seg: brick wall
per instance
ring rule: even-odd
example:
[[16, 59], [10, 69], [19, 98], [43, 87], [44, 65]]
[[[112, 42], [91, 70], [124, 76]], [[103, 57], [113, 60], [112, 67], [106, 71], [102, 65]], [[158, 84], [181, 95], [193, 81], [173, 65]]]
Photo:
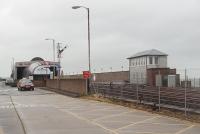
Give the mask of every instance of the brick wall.
[[87, 84], [85, 79], [61, 79], [60, 81], [56, 80], [47, 80], [46, 84], [46, 88], [47, 87], [59, 92], [60, 91], [70, 94], [76, 95], [80, 96], [86, 94], [87, 90]]
[[46, 81], [44, 80], [34, 80], [31, 82], [33, 82], [35, 87], [45, 87], [46, 85]]
[[118, 81], [129, 81], [129, 71], [121, 71], [117, 72], [111, 72], [99, 73], [95, 73], [96, 81], [97, 82], [103, 82]]
[[176, 69], [164, 68], [150, 68], [152, 69], [147, 69], [147, 84], [150, 86], [155, 86], [156, 84], [156, 75], [158, 75], [160, 70], [160, 73], [162, 76], [171, 75], [176, 75]]
[[[96, 78], [96, 82], [104, 82], [119, 81], [129, 81], [129, 71], [120, 71], [116, 72], [110, 72], [98, 73], [94, 73]], [[73, 79], [78, 78], [83, 78], [83, 76], [79, 74], [80, 75], [68, 75], [63, 77], [66, 78], [75, 78]]]

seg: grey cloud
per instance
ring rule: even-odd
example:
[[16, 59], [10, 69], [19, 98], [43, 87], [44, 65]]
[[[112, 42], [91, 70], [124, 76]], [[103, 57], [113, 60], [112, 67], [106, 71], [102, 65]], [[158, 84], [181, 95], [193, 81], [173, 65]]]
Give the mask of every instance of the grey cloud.
[[0, 50], [1, 56], [0, 61], [2, 64], [1, 69], [6, 71], [0, 72], [4, 76], [10, 74], [10, 68], [11, 58], [15, 57], [16, 61], [30, 60], [33, 57], [40, 56], [48, 60], [52, 59], [52, 43], [43, 39], [48, 38], [54, 38], [58, 41], [67, 43], [70, 47], [63, 54], [62, 62], [63, 68], [65, 73], [70, 72], [80, 72], [87, 69], [87, 65], [88, 61], [87, 56], [87, 13], [84, 9], [72, 10], [70, 6], [79, 5], [84, 5], [90, 7], [91, 15], [91, 55], [93, 69], [99, 70], [103, 67], [106, 72], [111, 66], [115, 70], [120, 70], [122, 65], [128, 70], [128, 64], [127, 57], [139, 51], [155, 48], [165, 52], [169, 54], [169, 65], [180, 68], [189, 66], [194, 67], [199, 67], [198, 59], [200, 55], [198, 51], [200, 48], [199, 43], [200, 27], [199, 29], [200, 17], [200, 10], [199, 8], [200, 2], [196, 0], [148, 0], [92, 0], [77, 1], [69, 0], [16, 0], [0, 1], [0, 15], [1, 19], [0, 24]]

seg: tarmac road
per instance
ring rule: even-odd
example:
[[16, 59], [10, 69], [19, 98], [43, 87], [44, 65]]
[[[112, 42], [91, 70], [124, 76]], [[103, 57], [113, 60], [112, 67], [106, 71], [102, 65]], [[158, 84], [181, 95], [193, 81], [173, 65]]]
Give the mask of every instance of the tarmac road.
[[188, 122], [183, 121], [176, 119], [163, 116], [142, 111], [131, 109], [125, 107], [99, 102], [81, 99], [77, 98], [73, 98], [61, 95], [48, 91], [41, 90], [36, 88], [36, 91], [18, 91], [17, 88], [14, 88], [6, 86], [2, 83], [0, 83], [0, 134], [200, 134], [200, 124], [195, 124]]

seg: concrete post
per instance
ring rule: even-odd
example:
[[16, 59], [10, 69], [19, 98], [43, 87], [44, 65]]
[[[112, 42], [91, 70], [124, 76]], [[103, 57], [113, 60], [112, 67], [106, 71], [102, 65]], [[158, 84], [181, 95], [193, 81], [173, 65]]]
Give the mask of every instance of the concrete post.
[[185, 111], [184, 109], [185, 113], [185, 116], [187, 116], [187, 93], [186, 95], [187, 91], [186, 93], [187, 89], [187, 70], [185, 68], [185, 94], [184, 92], [185, 96], [185, 103], [184, 101], [185, 105]]
[[[158, 91], [159, 89], [159, 95], [158, 93], [159, 97], [159, 112], [160, 110], [160, 86], [159, 84]], [[160, 74], [160, 69], [159, 71], [159, 76]]]
[[136, 92], [137, 104], [138, 102], [138, 71], [136, 74], [136, 82], [137, 80], [136, 87]]

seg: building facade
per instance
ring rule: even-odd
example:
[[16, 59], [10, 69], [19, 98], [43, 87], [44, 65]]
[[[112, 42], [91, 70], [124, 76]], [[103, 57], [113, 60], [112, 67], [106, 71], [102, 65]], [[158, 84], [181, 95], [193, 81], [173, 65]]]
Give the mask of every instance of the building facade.
[[41, 80], [48, 79], [55, 76], [58, 76], [58, 70], [60, 67], [59, 62], [46, 61], [39, 57], [36, 57], [31, 60], [32, 61], [17, 62], [15, 63], [14, 70], [12, 72], [13, 79], [16, 80], [22, 79], [24, 77], [30, 77], [30, 75], [33, 79], [34, 80]]
[[147, 84], [148, 79], [147, 74], [147, 70], [153, 68], [167, 68], [167, 57], [168, 55], [160, 51], [155, 49], [150, 49], [152, 50], [149, 50], [137, 53], [132, 56], [126, 59], [130, 60], [129, 61], [129, 69], [130, 73], [129, 77], [130, 79], [130, 83], [145, 84]]

